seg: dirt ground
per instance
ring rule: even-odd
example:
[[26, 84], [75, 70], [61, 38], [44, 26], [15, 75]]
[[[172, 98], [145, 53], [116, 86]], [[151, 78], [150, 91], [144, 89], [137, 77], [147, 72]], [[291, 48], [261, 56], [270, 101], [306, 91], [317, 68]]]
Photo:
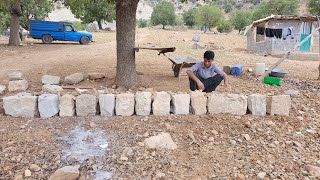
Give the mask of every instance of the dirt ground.
[[[98, 116], [85, 118], [78, 117], [68, 118], [53, 117], [45, 120], [37, 118], [32, 119], [14, 118], [2, 115], [0, 119], [0, 179], [13, 179], [21, 174], [23, 179], [46, 179], [58, 168], [68, 165], [81, 165], [81, 179], [103, 179], [107, 176], [96, 176], [100, 170], [112, 173], [111, 179], [239, 179], [258, 179], [257, 174], [266, 173], [265, 179], [315, 179], [303, 169], [305, 165], [320, 166], [320, 112], [320, 81], [316, 80], [318, 76], [318, 62], [286, 60], [279, 67], [290, 72], [284, 77], [282, 86], [272, 86], [264, 84], [252, 72], [247, 72], [247, 68], [252, 68], [256, 62], [263, 62], [268, 67], [279, 59], [274, 57], [251, 54], [246, 51], [246, 37], [236, 33], [226, 34], [203, 33], [195, 30], [181, 31], [174, 31], [150, 29], [137, 29], [136, 38], [137, 46], [175, 46], [177, 50], [166, 55], [186, 55], [201, 60], [205, 49], [192, 49], [192, 35], [200, 35], [200, 45], [215, 51], [216, 55], [215, 62], [218, 66], [241, 64], [244, 68], [243, 74], [238, 77], [229, 76], [232, 88], [228, 93], [240, 93], [248, 95], [258, 93], [269, 95], [284, 94], [288, 89], [298, 90], [300, 94], [292, 96], [292, 106], [289, 116], [272, 116], [258, 117], [250, 115], [240, 116], [228, 115], [184, 116], [172, 115], [163, 117], [149, 116], [115, 117], [107, 118]], [[18, 70], [22, 71], [30, 85], [29, 92], [41, 92], [41, 77], [46, 74], [64, 77], [73, 73], [82, 72], [82, 73], [99, 72], [107, 74], [105, 79], [98, 81], [85, 80], [77, 86], [82, 87], [93, 87], [97, 89], [111, 88], [115, 79], [116, 67], [116, 44], [115, 32], [94, 33], [95, 42], [84, 46], [74, 43], [59, 42], [45, 46], [40, 41], [29, 39], [18, 47], [7, 47], [5, 37], [0, 37], [0, 84], [8, 85], [7, 71]], [[158, 55], [156, 51], [141, 50], [135, 54], [139, 84], [133, 91], [143, 88], [152, 88], [156, 91], [188, 92], [188, 77], [175, 78], [171, 69], [172, 64], [166, 56]], [[109, 145], [102, 157], [91, 157], [81, 162], [64, 158], [64, 153], [68, 146], [63, 140], [74, 128], [82, 128], [89, 131], [103, 131]], [[161, 132], [169, 132], [178, 148], [172, 151], [148, 149], [140, 145], [143, 140]], [[36, 172], [32, 171], [32, 177], [23, 177], [25, 170], [30, 168], [30, 164], [37, 164], [41, 169]], [[126, 160], [120, 159], [126, 147], [132, 148], [133, 154]], [[221, 84], [216, 91], [223, 93], [227, 90]], [[197, 139], [194, 144], [190, 137], [191, 133]], [[7, 92], [2, 97], [12, 94]]]

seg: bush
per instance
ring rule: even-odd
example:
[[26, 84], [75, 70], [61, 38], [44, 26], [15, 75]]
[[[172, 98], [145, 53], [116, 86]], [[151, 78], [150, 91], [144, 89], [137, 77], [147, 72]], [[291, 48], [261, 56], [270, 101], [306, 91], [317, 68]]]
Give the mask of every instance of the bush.
[[232, 25], [230, 21], [223, 21], [217, 28], [218, 32], [223, 33], [228, 33], [232, 31]]
[[74, 26], [77, 30], [81, 31], [85, 30], [86, 26], [86, 24], [82, 24], [82, 22], [78, 21], [74, 21], [72, 22]]
[[149, 26], [149, 21], [146, 19], [139, 19], [137, 22], [137, 26], [140, 28], [144, 28], [148, 26]]
[[176, 20], [175, 24], [179, 26], [185, 25], [184, 24], [184, 23], [182, 19], [177, 17]]
[[6, 30], [7, 30], [7, 29], [9, 26], [9, 22], [10, 18], [9, 15], [5, 14], [4, 12], [0, 12], [0, 34]]

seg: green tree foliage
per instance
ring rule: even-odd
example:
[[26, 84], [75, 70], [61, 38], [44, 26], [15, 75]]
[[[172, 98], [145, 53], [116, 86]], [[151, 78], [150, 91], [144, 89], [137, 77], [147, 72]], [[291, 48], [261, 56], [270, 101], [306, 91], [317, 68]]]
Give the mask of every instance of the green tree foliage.
[[207, 28], [213, 28], [219, 25], [224, 19], [224, 13], [216, 6], [211, 6], [206, 5], [199, 7], [197, 10], [195, 18], [196, 25], [201, 26], [201, 27], [204, 26]]
[[276, 15], [298, 15], [299, 0], [264, 0], [257, 6], [253, 13], [253, 20], [255, 20], [267, 17], [271, 15], [271, 14]]
[[110, 22], [115, 19], [115, 6], [114, 2], [110, 2], [110, 0], [64, 0], [64, 4], [71, 9], [72, 13], [75, 14], [76, 17], [81, 19], [84, 23], [91, 23], [95, 21], [97, 21], [100, 30], [101, 28], [102, 30], [102, 23], [105, 21]]
[[241, 30], [242, 30], [252, 22], [252, 12], [248, 10], [238, 10], [232, 15], [231, 20], [232, 24], [236, 30], [239, 30], [239, 34]]
[[190, 27], [194, 26], [195, 24], [195, 19], [196, 9], [191, 9], [187, 11], [183, 14], [183, 20], [185, 24], [186, 25]]
[[47, 14], [53, 10], [53, 2], [50, 0], [25, 0], [23, 1], [22, 2], [22, 12], [23, 14], [21, 18], [20, 23], [24, 29], [29, 30], [29, 23], [30, 19], [43, 20], [49, 15]]
[[318, 0], [309, 0], [308, 5], [308, 11], [313, 15], [320, 15], [320, 1]]
[[9, 18], [10, 18], [8, 13], [3, 10], [0, 9], [0, 34], [4, 31], [9, 27]]
[[228, 33], [232, 31], [232, 25], [230, 21], [222, 21], [218, 27], [217, 28], [218, 32], [223, 33]]
[[166, 25], [175, 25], [176, 21], [175, 9], [173, 4], [170, 2], [166, 1], [162, 1], [162, 2], [155, 6], [153, 11], [151, 15], [151, 24], [153, 25], [157, 25], [162, 24], [164, 29], [165, 24]]
[[215, 5], [221, 8], [226, 12], [224, 13], [228, 13], [231, 12], [234, 8], [236, 6], [237, 2], [236, 0], [212, 0], [211, 3], [211, 5]]

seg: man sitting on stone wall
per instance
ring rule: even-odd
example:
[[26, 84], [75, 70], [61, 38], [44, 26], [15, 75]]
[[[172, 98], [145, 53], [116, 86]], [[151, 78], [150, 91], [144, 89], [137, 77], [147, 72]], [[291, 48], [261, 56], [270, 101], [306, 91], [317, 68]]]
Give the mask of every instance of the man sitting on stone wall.
[[[194, 65], [186, 71], [189, 77], [190, 87], [190, 89], [193, 91], [197, 90], [201, 90], [205, 92], [210, 92], [215, 91], [216, 87], [221, 83], [222, 79], [224, 80], [224, 84], [227, 88], [231, 88], [230, 87], [227, 74], [220, 69], [214, 64], [213, 63], [214, 57], [215, 55], [213, 51], [206, 51], [204, 54], [204, 60], [203, 62], [199, 62]], [[215, 75], [213, 74], [218, 73]]]

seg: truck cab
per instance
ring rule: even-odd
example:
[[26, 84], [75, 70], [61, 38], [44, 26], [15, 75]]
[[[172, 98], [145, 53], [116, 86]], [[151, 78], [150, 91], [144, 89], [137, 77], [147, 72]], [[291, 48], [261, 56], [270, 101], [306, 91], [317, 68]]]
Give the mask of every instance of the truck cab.
[[54, 40], [67, 41], [73, 41], [78, 42], [81, 44], [87, 44], [92, 41], [92, 34], [85, 32], [77, 31], [73, 24], [68, 22], [58, 22], [48, 21], [30, 20], [30, 36], [35, 39], [41, 39], [43, 43], [48, 44], [52, 43]]

